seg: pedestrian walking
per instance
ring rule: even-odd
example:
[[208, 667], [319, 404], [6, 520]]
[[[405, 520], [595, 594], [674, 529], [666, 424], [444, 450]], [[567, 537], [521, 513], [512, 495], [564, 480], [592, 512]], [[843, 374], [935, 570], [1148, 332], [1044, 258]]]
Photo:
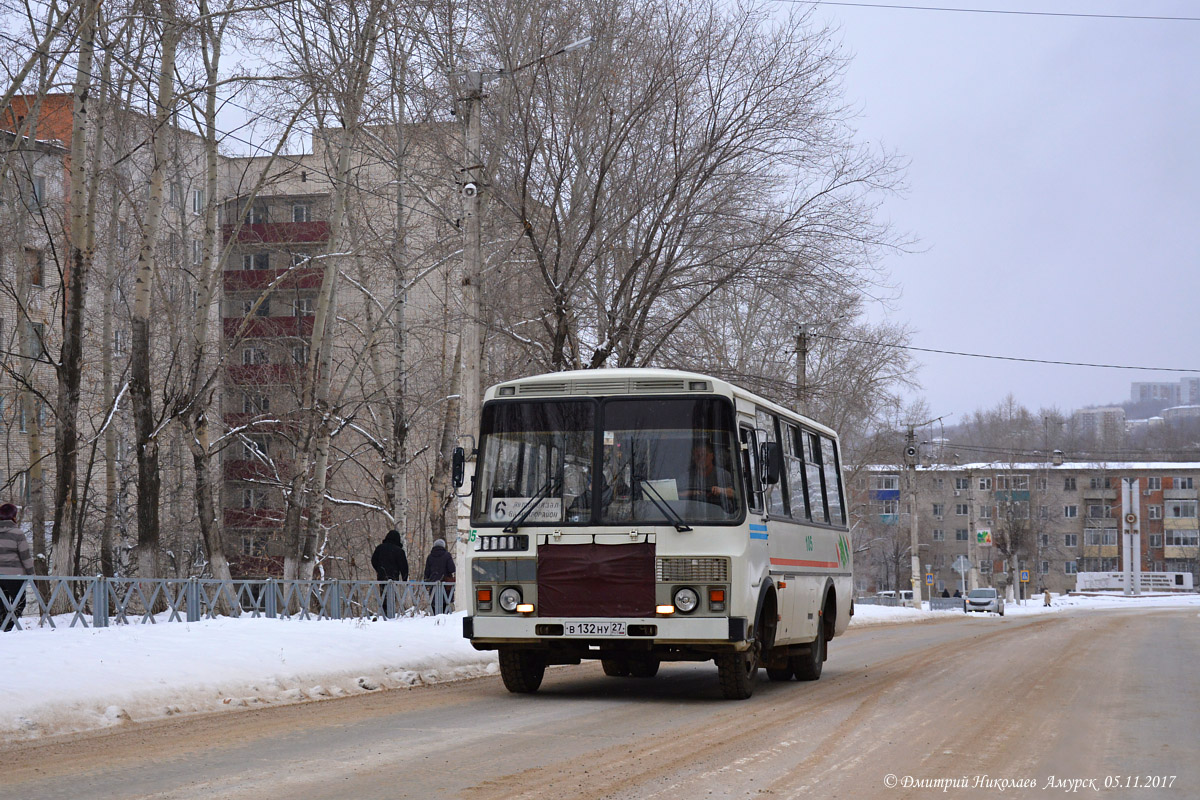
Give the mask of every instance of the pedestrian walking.
[[[0, 507], [0, 577], [0, 590], [4, 597], [3, 607], [0, 607], [0, 616], [3, 620], [3, 631], [9, 631], [15, 626], [26, 605], [25, 594], [26, 577], [34, 573], [33, 561], [29, 542], [18, 524], [19, 510], [13, 503], [2, 503]], [[16, 578], [7, 576], [21, 576]]]
[[[409, 576], [409, 566], [401, 535], [398, 530], [393, 529], [388, 531], [383, 540], [375, 549], [371, 558], [371, 562], [376, 574], [376, 580], [384, 582], [389, 581], [407, 581]], [[390, 617], [388, 599], [389, 587], [385, 586], [383, 591], [382, 612], [385, 617]]]
[[1049, 590], [1050, 589], [1046, 589], [1044, 593], [1044, 607], [1051, 607], [1051, 594]]
[[430, 590], [435, 593], [434, 613], [442, 613], [447, 599], [447, 595], [442, 584], [447, 583], [453, 583], [455, 579], [455, 567], [454, 562], [447, 549], [445, 540], [440, 538], [435, 541], [426, 561], [424, 576], [424, 581], [437, 584]]

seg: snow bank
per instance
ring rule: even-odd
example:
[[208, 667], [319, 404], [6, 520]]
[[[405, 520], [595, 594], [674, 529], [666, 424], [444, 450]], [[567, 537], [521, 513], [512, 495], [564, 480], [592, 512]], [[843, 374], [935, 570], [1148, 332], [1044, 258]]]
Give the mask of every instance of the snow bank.
[[[1120, 595], [1102, 596], [1084, 596], [1052, 595], [1052, 605], [1046, 608], [1041, 594], [1029, 599], [1022, 605], [1016, 602], [1005, 602], [1005, 614], [1014, 616], [1062, 613], [1074, 610], [1139, 609], [1183, 607], [1200, 607], [1200, 595], [1160, 595], [1126, 598]], [[862, 627], [889, 624], [938, 620], [965, 616], [960, 606], [949, 610], [930, 611], [926, 608], [921, 610], [904, 607], [895, 607], [855, 604], [851, 627]], [[995, 614], [970, 614], [971, 618], [980, 619], [995, 618]]]
[[480, 676], [498, 671], [495, 652], [477, 652], [462, 636], [461, 614], [379, 621], [345, 620], [216, 619], [193, 623], [169, 623], [90, 629], [64, 627], [0, 633], [0, 741], [99, 728], [128, 721], [265, 704], [285, 703]]

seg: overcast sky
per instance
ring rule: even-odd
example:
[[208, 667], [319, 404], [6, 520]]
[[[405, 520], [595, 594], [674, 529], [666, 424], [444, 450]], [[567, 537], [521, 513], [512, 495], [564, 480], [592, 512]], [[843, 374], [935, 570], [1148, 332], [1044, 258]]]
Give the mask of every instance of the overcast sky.
[[[912, 325], [914, 346], [1028, 358], [1200, 369], [1200, 22], [1059, 18], [824, 6], [815, 13], [838, 24], [852, 60], [846, 78], [847, 98], [862, 110], [856, 124], [863, 139], [897, 150], [909, 160], [906, 195], [886, 202], [885, 213], [897, 227], [920, 238], [920, 252], [887, 257], [886, 263], [903, 292], [887, 315]], [[1176, 380], [1184, 374], [1020, 364], [919, 353], [919, 380], [932, 412], [960, 417], [1012, 393], [1026, 406], [1072, 408], [1127, 399], [1131, 380]], [[1135, 0], [965, 0], [954, 2], [911, 0], [913, 5], [1200, 17], [1200, 2]]]

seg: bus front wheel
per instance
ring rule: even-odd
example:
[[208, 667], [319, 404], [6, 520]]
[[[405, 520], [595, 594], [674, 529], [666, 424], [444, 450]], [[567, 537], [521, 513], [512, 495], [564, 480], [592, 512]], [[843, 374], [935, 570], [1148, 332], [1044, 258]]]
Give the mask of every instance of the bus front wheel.
[[605, 675], [613, 677], [626, 677], [630, 675], [630, 665], [628, 661], [624, 659], [602, 659], [601, 663]]
[[499, 663], [502, 680], [506, 688], [512, 693], [533, 693], [537, 691], [543, 679], [546, 667], [546, 659], [544, 655], [535, 651], [516, 649], [500, 649], [499, 654]]

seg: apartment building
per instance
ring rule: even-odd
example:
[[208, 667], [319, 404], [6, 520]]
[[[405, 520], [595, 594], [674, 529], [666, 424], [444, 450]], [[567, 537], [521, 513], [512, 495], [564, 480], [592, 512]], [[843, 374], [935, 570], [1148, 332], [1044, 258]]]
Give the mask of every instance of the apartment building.
[[1121, 481], [1134, 480], [1141, 511], [1141, 569], [1145, 572], [1187, 572], [1200, 582], [1200, 533], [1197, 515], [1197, 486], [1200, 482], [1200, 463], [1001, 463], [917, 467], [915, 501], [910, 500], [908, 473], [903, 467], [871, 466], [860, 469], [851, 482], [851, 517], [855, 525], [857, 590], [865, 592], [908, 587], [911, 578], [910, 515], [916, 513], [920, 564], [935, 576], [934, 592], [959, 589], [964, 578], [952, 568], [960, 555], [970, 561], [974, 572], [966, 574], [966, 584], [1006, 587], [1012, 583], [1009, 554], [1015, 552], [1019, 570], [1030, 571], [1027, 594], [1049, 588], [1053, 593], [1074, 590], [1076, 573], [1121, 571]]

